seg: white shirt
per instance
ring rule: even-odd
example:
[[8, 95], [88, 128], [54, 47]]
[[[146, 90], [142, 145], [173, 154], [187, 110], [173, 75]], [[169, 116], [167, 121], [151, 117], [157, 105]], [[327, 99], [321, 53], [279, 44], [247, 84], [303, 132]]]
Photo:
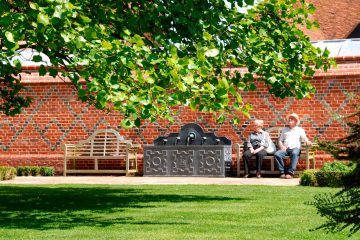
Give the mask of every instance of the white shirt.
[[283, 142], [284, 146], [291, 149], [298, 148], [300, 149], [301, 147], [301, 140], [306, 141], [304, 142], [308, 141], [308, 139], [303, 128], [296, 126], [292, 128], [287, 127], [283, 128], [280, 136], [279, 141]]

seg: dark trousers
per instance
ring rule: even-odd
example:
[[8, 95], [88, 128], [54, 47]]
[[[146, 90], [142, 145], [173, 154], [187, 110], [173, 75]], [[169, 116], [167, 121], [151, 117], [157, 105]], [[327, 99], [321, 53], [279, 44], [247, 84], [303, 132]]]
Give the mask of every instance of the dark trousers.
[[[260, 174], [263, 159], [267, 154], [267, 153], [264, 149], [256, 153], [256, 169]], [[245, 174], [249, 174], [249, 163], [253, 154], [252, 155], [250, 150], [246, 150], [244, 153], [243, 157], [244, 161]]]

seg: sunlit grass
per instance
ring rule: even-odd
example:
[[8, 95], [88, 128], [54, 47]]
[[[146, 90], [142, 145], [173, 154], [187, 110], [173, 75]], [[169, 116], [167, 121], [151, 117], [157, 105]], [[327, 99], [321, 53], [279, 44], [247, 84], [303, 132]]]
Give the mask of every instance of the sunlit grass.
[[[12, 185], [0, 185], [0, 239], [326, 239], [326, 240], [347, 238], [347, 232], [332, 234], [327, 234], [323, 231], [308, 231], [322, 224], [324, 220], [316, 213], [316, 209], [304, 202], [311, 201], [314, 194], [326, 192], [334, 192], [339, 189], [304, 187], [252, 186], [224, 185], [106, 185]], [[359, 233], [348, 239], [359, 239]]]

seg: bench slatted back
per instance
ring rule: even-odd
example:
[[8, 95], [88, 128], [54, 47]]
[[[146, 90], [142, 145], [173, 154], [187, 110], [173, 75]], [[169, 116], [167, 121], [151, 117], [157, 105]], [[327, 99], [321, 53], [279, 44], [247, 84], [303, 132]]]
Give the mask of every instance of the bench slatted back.
[[78, 144], [67, 144], [67, 155], [72, 156], [88, 156], [92, 157], [101, 156], [113, 156], [126, 155], [127, 148], [127, 144], [131, 144], [131, 140], [125, 140], [117, 131], [110, 129], [104, 129], [102, 130], [98, 130], [93, 133], [88, 139], [80, 141]]
[[277, 145], [279, 137], [280, 137], [281, 133], [282, 127], [274, 127], [270, 128], [266, 130], [269, 134], [272, 141]]

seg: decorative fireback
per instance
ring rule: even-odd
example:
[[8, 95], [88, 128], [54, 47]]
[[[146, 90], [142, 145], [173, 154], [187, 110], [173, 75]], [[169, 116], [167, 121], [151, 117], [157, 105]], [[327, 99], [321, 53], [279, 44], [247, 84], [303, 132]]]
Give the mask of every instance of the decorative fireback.
[[199, 125], [194, 123], [190, 123], [185, 125], [181, 127], [180, 133], [170, 133], [167, 137], [161, 136], [154, 140], [154, 145], [187, 145], [185, 146], [192, 145], [231, 145], [231, 140], [225, 137], [218, 137], [213, 133], [204, 133], [203, 129]]
[[231, 141], [225, 137], [218, 137], [213, 133], [204, 133], [203, 129], [198, 125], [194, 123], [183, 125], [179, 133], [172, 133], [167, 136], [161, 136], [154, 140], [154, 145], [144, 145], [144, 176], [200, 176], [223, 177], [230, 175], [231, 171]]

